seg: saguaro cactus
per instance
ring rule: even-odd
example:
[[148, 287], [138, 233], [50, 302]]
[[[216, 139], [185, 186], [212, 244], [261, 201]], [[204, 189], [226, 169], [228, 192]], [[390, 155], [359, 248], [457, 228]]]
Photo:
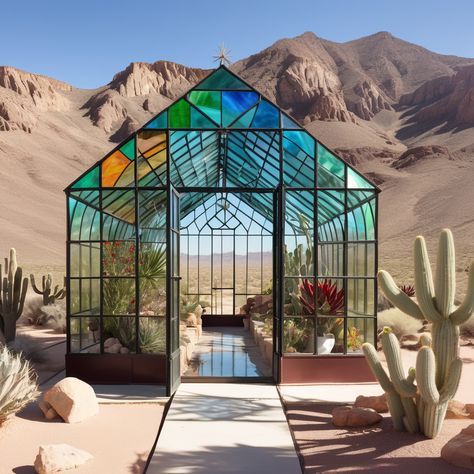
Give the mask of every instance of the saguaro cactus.
[[58, 284], [52, 290], [53, 280], [51, 273], [42, 277], [42, 291], [37, 287], [35, 283], [35, 279], [33, 274], [30, 274], [30, 278], [32, 287], [34, 291], [38, 294], [42, 295], [43, 299], [43, 305], [49, 305], [54, 304], [56, 300], [59, 300], [64, 298], [66, 294], [66, 279], [64, 279], [64, 286], [60, 289]]
[[22, 279], [22, 268], [17, 266], [16, 252], [13, 247], [10, 251], [10, 260], [5, 257], [5, 263], [4, 274], [0, 264], [0, 275], [2, 279], [2, 283], [0, 291], [0, 329], [4, 336], [6, 342], [10, 342], [14, 340], [16, 335], [16, 323], [23, 311], [24, 303], [27, 291], [28, 283], [28, 278]]
[[404, 375], [399, 344], [389, 328], [385, 328], [381, 340], [389, 371], [390, 379], [378, 360], [374, 347], [369, 344], [363, 344], [363, 350], [370, 367], [388, 396], [389, 405], [395, 428], [400, 430], [404, 428], [411, 432], [421, 431], [430, 438], [434, 438], [441, 428], [449, 400], [453, 398], [457, 390], [462, 370], [462, 360], [458, 357], [459, 347], [459, 325], [468, 320], [474, 310], [474, 261], [470, 266], [467, 292], [463, 302], [457, 309], [454, 304], [456, 286], [455, 277], [455, 253], [452, 235], [449, 229], [444, 229], [440, 234], [435, 281], [432, 274], [424, 237], [416, 237], [414, 249], [416, 302], [399, 289], [390, 274], [384, 271], [379, 272], [378, 278], [379, 284], [386, 296], [394, 305], [410, 316], [422, 320], [426, 319], [432, 323], [432, 340], [425, 336], [421, 339], [422, 346], [417, 356], [416, 369], [410, 368], [407, 376]]

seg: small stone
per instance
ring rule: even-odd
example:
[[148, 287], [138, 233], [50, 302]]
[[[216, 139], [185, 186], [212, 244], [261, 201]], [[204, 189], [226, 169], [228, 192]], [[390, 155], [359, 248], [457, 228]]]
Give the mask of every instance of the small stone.
[[333, 417], [332, 422], [335, 426], [342, 427], [358, 427], [369, 426], [377, 423], [382, 420], [382, 416], [374, 410], [370, 408], [350, 407], [336, 407], [332, 412]]
[[385, 394], [378, 396], [366, 396], [360, 395], [355, 399], [354, 407], [363, 408], [370, 408], [374, 410], [379, 413], [384, 413], [388, 412], [388, 406]]
[[127, 354], [131, 351], [126, 347], [121, 347], [119, 352], [121, 353], [119, 354]]
[[104, 348], [104, 352], [114, 354], [120, 353], [122, 346], [120, 343], [116, 343], [106, 348]]
[[39, 450], [34, 463], [35, 471], [39, 474], [50, 474], [67, 470], [74, 469], [84, 464], [94, 458], [91, 454], [85, 451], [78, 449], [66, 444], [52, 444], [50, 445], [40, 445]]
[[465, 428], [459, 434], [455, 436], [446, 443], [441, 450], [441, 457], [447, 462], [456, 466], [470, 469], [474, 469], [474, 423]]
[[53, 407], [49, 408], [45, 415], [45, 418], [49, 420], [52, 420], [58, 418], [59, 415], [58, 414], [54, 409], [55, 408], [51, 408]]
[[70, 423], [80, 422], [92, 416], [96, 415], [99, 411], [99, 407], [95, 393], [92, 387], [83, 381], [73, 377], [66, 377], [51, 388], [44, 394], [44, 401], [49, 404], [59, 415], [65, 422]]
[[470, 417], [470, 413], [466, 409], [466, 407], [464, 403], [454, 400], [450, 400], [448, 403], [448, 407], [446, 412], [445, 419], [465, 419]]

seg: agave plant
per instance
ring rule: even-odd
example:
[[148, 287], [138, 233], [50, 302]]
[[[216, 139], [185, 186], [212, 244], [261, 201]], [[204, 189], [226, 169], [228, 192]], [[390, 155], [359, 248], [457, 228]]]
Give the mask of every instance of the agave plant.
[[29, 361], [22, 359], [21, 355], [13, 353], [5, 346], [0, 349], [0, 426], [11, 415], [19, 411], [36, 398], [39, 394], [37, 387], [36, 378], [33, 374]]
[[401, 285], [400, 284], [399, 289], [408, 296], [410, 297], [414, 297], [415, 295], [415, 289], [414, 285]]

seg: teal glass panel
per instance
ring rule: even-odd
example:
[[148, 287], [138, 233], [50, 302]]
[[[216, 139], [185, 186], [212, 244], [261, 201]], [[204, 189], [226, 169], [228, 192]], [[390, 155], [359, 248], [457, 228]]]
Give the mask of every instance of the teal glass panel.
[[295, 122], [285, 115], [286, 114], [281, 113], [282, 123], [282, 128], [289, 129], [300, 129], [301, 127]]
[[132, 139], [125, 143], [120, 149], [120, 150], [125, 156], [131, 160], [135, 160], [135, 138], [132, 138]]
[[375, 216], [376, 206], [375, 199], [374, 199], [351, 210], [348, 214], [348, 222], [349, 240], [375, 240]]
[[249, 128], [251, 124], [257, 110], [257, 107], [255, 106], [236, 120], [235, 122], [231, 124], [231, 128]]
[[98, 207], [99, 205], [99, 191], [85, 190], [87, 191], [75, 191], [70, 193], [70, 196], [78, 199], [89, 204], [93, 207]]
[[233, 90], [250, 90], [252, 89], [235, 76], [224, 68], [219, 68], [212, 73], [195, 88], [197, 90], [211, 90], [215, 89], [222, 90], [228, 89]]
[[339, 159], [319, 143], [317, 147], [318, 153], [318, 187], [335, 187], [333, 188], [345, 187], [344, 183], [345, 163]]
[[362, 176], [360, 174], [348, 167], [347, 172], [347, 187], [350, 188], [362, 189], [366, 188], [373, 189], [374, 187], [373, 185]]
[[169, 109], [169, 128], [190, 128], [190, 104], [183, 99], [182, 99], [172, 105]]
[[279, 110], [274, 106], [265, 100], [261, 100], [254, 118], [252, 124], [252, 128], [279, 128]]
[[99, 173], [99, 166], [95, 166], [83, 176], [72, 185], [71, 187], [75, 189], [86, 188], [95, 188], [100, 186]]
[[375, 193], [371, 191], [348, 191], [347, 196], [348, 203], [348, 207], [349, 209], [355, 207], [364, 202], [374, 197]]
[[149, 123], [145, 126], [145, 129], [163, 129], [167, 128], [168, 124], [167, 115], [168, 115], [166, 110], [165, 110], [156, 117]]
[[192, 107], [191, 107], [190, 111], [191, 117], [191, 127], [193, 128], [197, 128], [212, 129], [217, 128], [216, 124], [210, 120], [196, 109]]
[[286, 138], [290, 140], [298, 146], [304, 152], [308, 155], [314, 158], [315, 150], [315, 141], [307, 132], [303, 131], [284, 131], [283, 134], [284, 138]]
[[188, 100], [194, 105], [202, 112], [213, 120], [216, 124], [220, 125], [221, 121], [221, 95], [220, 91], [191, 91], [188, 95]]
[[258, 101], [259, 95], [255, 92], [224, 91], [222, 94], [222, 126], [228, 126], [240, 115], [254, 105]]
[[303, 131], [296, 131], [294, 132], [283, 132], [283, 167], [284, 183], [289, 186], [293, 186], [314, 187], [314, 170], [315, 162], [314, 157], [315, 143], [313, 138]]

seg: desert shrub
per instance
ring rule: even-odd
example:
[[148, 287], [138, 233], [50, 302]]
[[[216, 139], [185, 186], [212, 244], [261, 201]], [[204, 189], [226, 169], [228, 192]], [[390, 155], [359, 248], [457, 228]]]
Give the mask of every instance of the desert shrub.
[[422, 321], [412, 318], [397, 308], [392, 308], [378, 313], [378, 328], [381, 329], [386, 326], [390, 327], [395, 335], [399, 338], [406, 334], [416, 333], [422, 326]]
[[8, 349], [4, 345], [0, 350], [0, 426], [10, 416], [14, 414], [23, 408], [38, 396], [36, 378], [31, 369], [29, 361], [22, 358], [20, 354], [16, 354]]
[[56, 300], [56, 302], [52, 304], [46, 305], [41, 307], [41, 311], [45, 316], [45, 324], [53, 329], [57, 332], [62, 334], [66, 334], [66, 308], [64, 300]]
[[20, 322], [35, 325], [43, 325], [45, 321], [45, 316], [41, 309], [43, 305], [43, 300], [41, 296], [31, 295], [26, 297], [23, 313], [19, 321]]
[[21, 354], [22, 357], [33, 363], [38, 364], [44, 363], [47, 359], [47, 357], [40, 340], [28, 334], [26, 334], [19, 332], [14, 340], [7, 345], [12, 353]]

